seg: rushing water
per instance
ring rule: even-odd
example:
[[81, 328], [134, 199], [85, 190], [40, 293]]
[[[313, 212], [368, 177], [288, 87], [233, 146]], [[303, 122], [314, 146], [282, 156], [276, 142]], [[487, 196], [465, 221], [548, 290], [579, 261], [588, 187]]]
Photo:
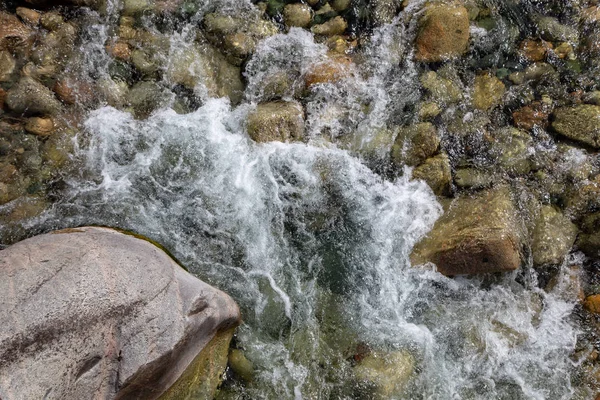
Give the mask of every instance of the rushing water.
[[[300, 79], [309, 64], [326, 56], [325, 46], [315, 43], [310, 33], [297, 29], [264, 40], [246, 66], [247, 84], [244, 101], [234, 108], [226, 99], [209, 99], [200, 87], [195, 91], [204, 97], [202, 107], [188, 114], [176, 114], [168, 105], [145, 120], [136, 120], [128, 113], [106, 106], [91, 111], [77, 140], [76, 160], [79, 171], [66, 179], [67, 184], [54, 208], [29, 223], [29, 228], [47, 229], [97, 223], [134, 230], [164, 244], [192, 273], [229, 293], [241, 306], [244, 321], [235, 341], [257, 369], [254, 383], [231, 383], [225, 391], [250, 399], [349, 399], [367, 395], [356, 388], [352, 358], [361, 344], [385, 355], [404, 350], [412, 355], [414, 372], [410, 383], [393, 397], [416, 399], [567, 399], [575, 396], [571, 381], [574, 364], [569, 358], [575, 347], [577, 331], [569, 319], [575, 299], [563, 298], [558, 284], [553, 294], [537, 289], [535, 273], [529, 269], [498, 277], [449, 279], [427, 267], [410, 266], [410, 250], [443, 212], [426, 183], [409, 180], [409, 168], [403, 177], [385, 178], [373, 172], [357, 155], [330, 143], [331, 138], [353, 131], [366, 144], [375, 130], [389, 121], [399, 123], [410, 118], [410, 106], [418, 99], [417, 74], [402, 44], [411, 40], [410, 30], [404, 33], [398, 21], [375, 30], [360, 69], [342, 82], [313, 90], [306, 103], [309, 143], [254, 143], [245, 132], [246, 116], [263, 97], [261, 83], [265, 75], [292, 71]], [[101, 22], [90, 27], [90, 41], [82, 45], [86, 70], [101, 76], [107, 66], [102, 44], [111, 31]], [[173, 47], [185, 43], [189, 27], [183, 26], [170, 39]], [[203, 7], [191, 22], [202, 19]]]

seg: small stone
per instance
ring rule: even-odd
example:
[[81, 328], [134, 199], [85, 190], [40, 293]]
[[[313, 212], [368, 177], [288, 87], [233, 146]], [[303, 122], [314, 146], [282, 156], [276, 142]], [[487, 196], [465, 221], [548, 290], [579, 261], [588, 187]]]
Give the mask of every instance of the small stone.
[[40, 13], [32, 9], [23, 7], [17, 7], [16, 10], [16, 14], [27, 24], [33, 26], [37, 26], [39, 22], [41, 17]]
[[333, 56], [324, 61], [310, 66], [304, 77], [306, 87], [310, 87], [317, 84], [328, 83], [335, 83], [350, 76], [353, 70], [353, 64], [351, 59], [346, 56]]
[[55, 115], [61, 111], [61, 103], [55, 98], [53, 93], [46, 87], [34, 79], [29, 77], [22, 77], [15, 86], [8, 91], [6, 98], [6, 103], [9, 108], [15, 112], [21, 114], [40, 114]]
[[229, 53], [235, 57], [238, 57], [242, 59], [246, 58], [254, 52], [257, 44], [257, 41], [251, 36], [245, 33], [241, 32], [237, 32], [226, 35], [224, 39], [224, 46], [228, 49]]
[[312, 20], [312, 9], [308, 5], [300, 3], [286, 5], [283, 12], [284, 19], [286, 26], [291, 27], [298, 27], [305, 28], [309, 26]]
[[247, 129], [249, 135], [255, 142], [264, 142], [277, 141], [286, 142], [292, 140], [302, 140], [304, 133], [304, 112], [300, 103], [284, 101], [275, 101], [273, 102], [262, 103], [257, 106], [255, 111], [248, 116]]
[[551, 206], [542, 206], [536, 221], [534, 230], [532, 234], [532, 244], [531, 248], [534, 266], [560, 265], [573, 246], [577, 235], [578, 229], [571, 221], [558, 210]]
[[151, 76], [155, 74], [158, 70], [158, 65], [154, 61], [151, 56], [142, 50], [134, 50], [131, 54], [131, 62], [136, 68], [139, 72], [146, 76]]
[[357, 380], [357, 388], [359, 392], [366, 392], [368, 398], [372, 398], [374, 393], [376, 399], [385, 399], [396, 398], [403, 391], [410, 381], [414, 374], [415, 360], [413, 356], [406, 351], [402, 351], [384, 352], [380, 351], [372, 352], [361, 358], [353, 370]]
[[47, 12], [42, 14], [39, 22], [44, 28], [53, 31], [58, 30], [64, 22], [64, 20], [60, 14], [56, 12]]
[[316, 25], [311, 28], [311, 31], [316, 35], [330, 36], [341, 35], [346, 31], [348, 25], [345, 19], [340, 16], [337, 16], [322, 24]]
[[441, 110], [438, 104], [434, 102], [425, 102], [420, 105], [418, 113], [419, 118], [421, 121], [425, 121], [433, 119], [441, 113]]
[[331, 6], [335, 11], [340, 12], [345, 10], [349, 8], [351, 4], [351, 0], [334, 0], [332, 1], [331, 2]]
[[596, 314], [600, 314], [600, 294], [596, 294], [586, 297], [586, 298], [584, 302], [584, 308], [590, 312]]
[[30, 133], [43, 137], [51, 135], [55, 130], [55, 124], [52, 118], [44, 117], [32, 117], [28, 118], [25, 124], [25, 130]]
[[440, 139], [434, 126], [430, 123], [420, 123], [418, 124], [400, 128], [391, 152], [391, 160], [398, 168], [404, 165], [411, 166], [415, 166], [421, 164], [427, 159], [433, 156], [438, 150], [440, 143]]
[[535, 102], [514, 111], [512, 115], [515, 126], [518, 128], [530, 131], [536, 126], [545, 129], [548, 125], [549, 110], [540, 102]]
[[413, 266], [432, 261], [437, 267], [438, 271], [445, 275], [475, 274], [516, 270], [521, 264], [522, 232], [520, 220], [508, 188], [503, 186], [493, 189], [489, 189], [474, 195], [462, 195], [453, 200], [448, 209], [437, 221], [427, 236], [414, 247], [411, 259]]
[[0, 50], [21, 51], [26, 50], [31, 46], [34, 34], [34, 31], [29, 27], [22, 24], [16, 16], [0, 11]]
[[512, 175], [526, 175], [531, 169], [531, 164], [529, 158], [532, 144], [532, 139], [529, 134], [512, 127], [505, 127], [496, 131], [491, 139], [490, 147], [490, 151], [495, 159], [497, 165]]
[[128, 61], [131, 59], [132, 51], [129, 45], [126, 42], [118, 41], [111, 45], [107, 45], [106, 48], [107, 53], [113, 57], [124, 61]]
[[123, 0], [123, 7], [121, 11], [122, 15], [128, 16], [132, 16], [138, 14], [151, 10], [153, 7], [153, 0]]
[[66, 104], [75, 104], [88, 105], [94, 102], [96, 94], [94, 88], [89, 84], [81, 79], [67, 78], [62, 78], [57, 80], [52, 89], [60, 101]]
[[436, 195], [441, 196], [448, 196], [451, 192], [451, 183], [452, 181], [451, 170], [448, 156], [443, 153], [428, 159], [418, 166], [414, 168], [412, 176], [413, 179], [419, 179], [425, 181]]
[[432, 98], [436, 103], [445, 104], [453, 104], [459, 102], [463, 96], [463, 91], [456, 83], [449, 79], [444, 78], [434, 71], [429, 71], [420, 76], [420, 81], [424, 88], [428, 90]]
[[566, 41], [571, 42], [576, 42], [578, 38], [578, 32], [575, 27], [561, 24], [556, 18], [547, 16], [545, 17], [537, 17], [537, 27], [543, 39], [554, 42], [562, 42]]
[[505, 92], [505, 85], [496, 76], [489, 74], [485, 74], [483, 75], [478, 75], [475, 79], [475, 87], [473, 97], [473, 106], [478, 109], [484, 110], [488, 110], [494, 107], [500, 103]]
[[156, 82], [150, 81], [141, 81], [133, 86], [128, 93], [126, 101], [128, 105], [132, 107], [136, 118], [145, 118], [151, 114], [157, 108], [164, 104], [165, 100], [165, 94], [160, 86]]
[[7, 82], [11, 80], [12, 76], [15, 71], [16, 67], [16, 62], [12, 55], [7, 51], [0, 51], [0, 82]]
[[538, 61], [542, 61], [545, 59], [547, 52], [553, 48], [552, 44], [548, 42], [541, 40], [537, 40], [525, 39], [519, 46], [519, 55], [525, 59], [525, 60], [533, 62]]
[[475, 168], [460, 168], [456, 170], [454, 177], [454, 181], [456, 185], [461, 188], [468, 189], [480, 189], [492, 186], [495, 180], [495, 177], [493, 173]]
[[554, 50], [554, 52], [560, 59], [575, 60], [576, 56], [573, 47], [570, 43], [566, 42], [561, 42]]
[[13, 182], [18, 175], [18, 171], [16, 167], [12, 164], [8, 163], [4, 164], [0, 164], [0, 182], [7, 184]]
[[456, 1], [448, 3], [433, 3], [426, 6], [424, 15], [419, 22], [419, 30], [416, 40], [416, 60], [423, 62], [437, 62], [458, 57], [465, 53], [468, 49], [470, 28], [468, 11], [461, 3]]
[[596, 148], [600, 148], [600, 106], [584, 104], [568, 107], [562, 107], [555, 110], [553, 114], [554, 120], [552, 123], [552, 128], [561, 135], [573, 140], [577, 141]]

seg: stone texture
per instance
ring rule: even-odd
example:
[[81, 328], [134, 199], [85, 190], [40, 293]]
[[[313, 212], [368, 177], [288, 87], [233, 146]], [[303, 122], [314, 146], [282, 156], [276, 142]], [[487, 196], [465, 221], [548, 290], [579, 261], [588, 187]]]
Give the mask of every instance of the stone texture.
[[305, 28], [309, 26], [311, 22], [312, 18], [312, 9], [306, 4], [297, 3], [295, 4], [289, 4], [284, 7], [283, 13], [284, 19], [286, 26], [291, 27], [300, 27]]
[[7, 106], [16, 113], [29, 114], [42, 114], [55, 115], [61, 110], [61, 103], [55, 98], [53, 93], [46, 87], [34, 79], [29, 77], [22, 77], [15, 86], [8, 91], [5, 101]]
[[[184, 387], [185, 379], [207, 354], [225, 353], [218, 359], [226, 360], [228, 343], [234, 326], [239, 323], [239, 311], [236, 304], [225, 294], [200, 281], [186, 272], [162, 251], [148, 242], [107, 228], [86, 227], [59, 231], [25, 240], [0, 252], [0, 266], [3, 276], [0, 286], [3, 294], [0, 304], [0, 391], [2, 399], [82, 399], [87, 398], [156, 399], [175, 383], [179, 397], [164, 394], [163, 399], [184, 399], [190, 393], [198, 393], [204, 390], [195, 385]], [[216, 379], [198, 376], [190, 381], [208, 381], [213, 387]]]
[[522, 227], [507, 187], [501, 187], [483, 191], [473, 196], [463, 195], [455, 199], [442, 217], [437, 221], [432, 230], [423, 240], [416, 245], [410, 259], [414, 265], [430, 262], [434, 263], [442, 274], [448, 275], [474, 274], [516, 270], [521, 264]]
[[505, 85], [496, 77], [490, 74], [485, 74], [479, 75], [475, 78], [475, 85], [473, 97], [473, 106], [478, 109], [487, 110], [492, 108], [500, 103], [505, 92]]
[[532, 245], [531, 249], [533, 258], [534, 266], [553, 265], [560, 265], [573, 246], [578, 231], [577, 228], [571, 221], [558, 210], [551, 206], [542, 206], [536, 220], [535, 227], [532, 233]]
[[328, 36], [341, 35], [345, 32], [348, 26], [347, 22], [340, 15], [322, 24], [314, 25], [310, 30], [316, 35], [321, 35]]
[[302, 106], [298, 102], [277, 101], [259, 104], [254, 112], [251, 113], [248, 117], [247, 131], [251, 138], [258, 142], [301, 140], [304, 133], [304, 115]]
[[415, 365], [415, 359], [410, 353], [401, 350], [387, 353], [385, 352], [372, 352], [363, 357], [354, 369], [355, 375], [358, 381], [358, 391], [370, 395], [366, 398], [385, 399], [395, 398], [400, 395], [414, 375]]
[[438, 150], [440, 143], [440, 139], [434, 126], [430, 123], [420, 123], [414, 125], [400, 128], [391, 152], [391, 159], [394, 164], [398, 166], [406, 165], [411, 166], [415, 166], [420, 164], [428, 158], [432, 157]]
[[22, 50], [29, 47], [32, 43], [34, 33], [32, 29], [25, 25], [15, 16], [2, 11], [0, 11], [0, 50], [9, 50], [13, 51], [18, 50]]
[[413, 170], [413, 179], [420, 179], [425, 181], [430, 187], [436, 195], [442, 196], [446, 196], [450, 195], [452, 178], [451, 173], [451, 169], [449, 159], [447, 155], [442, 153], [434, 157], [429, 158]]
[[304, 77], [306, 87], [309, 87], [313, 85], [324, 83], [335, 83], [345, 78], [349, 77], [353, 70], [353, 64], [351, 59], [346, 56], [333, 56], [322, 62], [317, 63], [310, 66]]
[[553, 113], [554, 120], [551, 127], [560, 134], [568, 138], [588, 145], [596, 148], [600, 148], [600, 106], [585, 104], [575, 106], [558, 108]]
[[427, 6], [424, 14], [419, 23], [419, 31], [416, 40], [416, 60], [424, 62], [437, 62], [457, 57], [463, 54], [467, 51], [469, 43], [469, 18], [467, 9], [459, 2], [445, 3], [433, 3]]

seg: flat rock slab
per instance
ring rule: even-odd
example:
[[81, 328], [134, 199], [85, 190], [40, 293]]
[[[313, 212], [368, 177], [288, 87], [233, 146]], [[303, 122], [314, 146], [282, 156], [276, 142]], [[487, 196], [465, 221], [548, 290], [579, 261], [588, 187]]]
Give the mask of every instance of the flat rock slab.
[[0, 252], [0, 293], [0, 398], [4, 400], [19, 399], [156, 399], [178, 380], [195, 358], [216, 335], [237, 325], [240, 318], [238, 307], [229, 296], [190, 275], [161, 250], [147, 241], [106, 228], [84, 227], [53, 232], [20, 242]]
[[437, 266], [438, 271], [445, 275], [459, 275], [509, 271], [519, 268], [522, 258], [521, 254], [522, 242], [522, 226], [507, 187], [493, 188], [472, 196], [464, 195], [455, 199], [442, 217], [438, 220], [429, 234], [415, 246], [411, 255], [411, 262], [415, 265], [431, 262]]

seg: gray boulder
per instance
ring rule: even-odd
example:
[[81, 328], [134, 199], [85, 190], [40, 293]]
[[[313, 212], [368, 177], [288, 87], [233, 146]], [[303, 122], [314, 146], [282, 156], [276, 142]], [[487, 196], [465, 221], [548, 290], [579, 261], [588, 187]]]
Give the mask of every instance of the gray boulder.
[[59, 113], [61, 109], [61, 104], [55, 97], [52, 91], [31, 77], [22, 77], [16, 85], [7, 92], [5, 101], [8, 107], [15, 112], [29, 115], [34, 114], [40, 114], [55, 115]]
[[191, 394], [214, 392], [226, 362], [229, 340], [240, 317], [238, 307], [230, 297], [187, 273], [161, 250], [147, 241], [106, 228], [84, 227], [53, 232], [20, 242], [0, 252], [0, 269], [3, 275], [0, 286], [3, 295], [0, 301], [0, 396], [3, 400], [20, 399], [157, 399], [186, 398]]

